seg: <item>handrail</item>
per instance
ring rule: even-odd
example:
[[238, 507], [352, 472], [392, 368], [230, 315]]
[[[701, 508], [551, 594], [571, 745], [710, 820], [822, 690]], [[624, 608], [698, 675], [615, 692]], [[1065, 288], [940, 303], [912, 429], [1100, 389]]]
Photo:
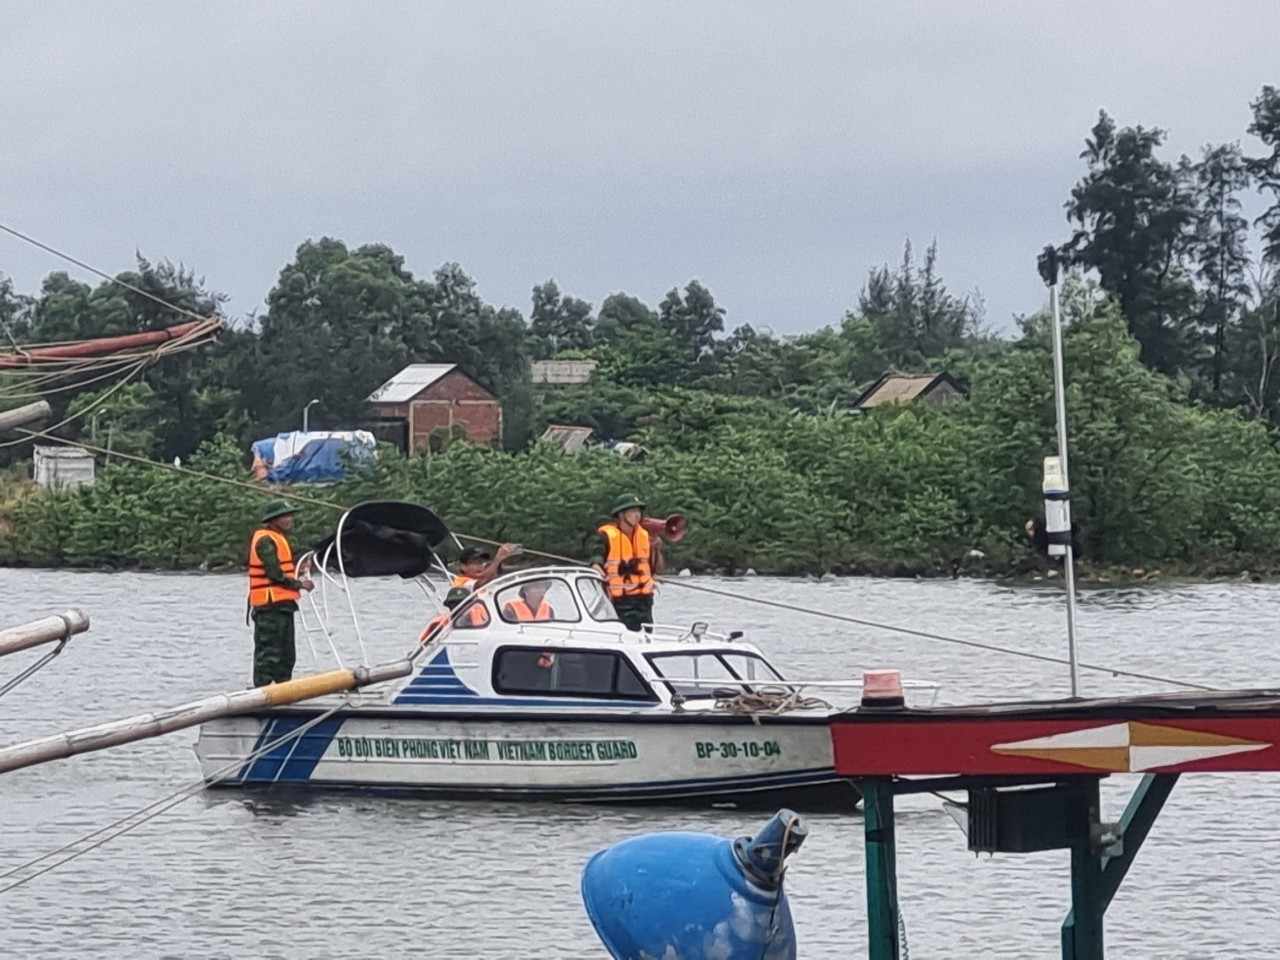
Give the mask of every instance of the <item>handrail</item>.
[[[774, 686], [819, 687], [838, 689], [862, 689], [865, 685], [863, 680], [796, 680], [785, 678], [774, 678], [750, 680], [702, 678], [683, 678], [660, 676], [660, 682], [710, 687], [733, 686]], [[942, 684], [932, 681], [901, 681], [903, 689], [940, 690]]]

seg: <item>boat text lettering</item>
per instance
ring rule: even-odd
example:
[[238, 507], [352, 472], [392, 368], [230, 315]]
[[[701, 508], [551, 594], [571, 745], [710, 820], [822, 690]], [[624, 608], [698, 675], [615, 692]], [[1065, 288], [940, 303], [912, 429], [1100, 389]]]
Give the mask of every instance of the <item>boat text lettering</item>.
[[525, 762], [608, 762], [638, 758], [638, 749], [632, 740], [480, 740], [445, 738], [359, 737], [335, 737], [338, 756], [344, 759], [369, 760], [417, 760]]
[[700, 741], [695, 744], [696, 755], [698, 759], [716, 758], [725, 759], [772, 757], [781, 756], [782, 751], [778, 741], [728, 741], [722, 742]]

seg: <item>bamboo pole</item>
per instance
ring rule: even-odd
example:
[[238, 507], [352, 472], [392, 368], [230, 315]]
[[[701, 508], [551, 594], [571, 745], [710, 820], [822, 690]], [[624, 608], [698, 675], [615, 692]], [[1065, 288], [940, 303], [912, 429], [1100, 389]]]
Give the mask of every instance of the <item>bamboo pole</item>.
[[48, 418], [53, 414], [51, 408], [47, 401], [41, 400], [20, 407], [0, 412], [0, 432], [11, 430]]
[[10, 353], [0, 354], [0, 368], [12, 368], [37, 366], [43, 361], [95, 357], [122, 351], [160, 345], [196, 333], [201, 327], [211, 324], [215, 318], [206, 318], [162, 329], [112, 337], [101, 338], [43, 347], [33, 347], [20, 353]]
[[90, 625], [89, 618], [82, 610], [72, 608], [59, 615], [51, 616], [0, 631], [0, 657], [47, 643], [61, 640], [88, 630]]
[[216, 719], [349, 690], [408, 675], [414, 667], [408, 659], [374, 666], [337, 670], [252, 689], [217, 695], [173, 707], [14, 745], [0, 750], [0, 774], [30, 766], [166, 734]]

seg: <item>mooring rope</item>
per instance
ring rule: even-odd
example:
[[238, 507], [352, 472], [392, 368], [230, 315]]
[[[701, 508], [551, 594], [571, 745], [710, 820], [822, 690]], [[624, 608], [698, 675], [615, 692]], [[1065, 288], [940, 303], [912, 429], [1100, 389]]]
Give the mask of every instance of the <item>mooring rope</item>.
[[[664, 577], [661, 582], [683, 588], [765, 606], [940, 642], [948, 643], [1060, 665], [1069, 665], [1070, 661], [1066, 659], [983, 642], [953, 637], [932, 632], [869, 620], [750, 595], [741, 594]], [[1211, 686], [1102, 665], [1079, 662], [1078, 667], [1116, 676], [1165, 683], [1190, 689], [1209, 690], [1219, 689]]]
[[209, 317], [172, 303], [144, 289], [106, 273], [65, 252], [44, 243], [12, 227], [0, 222], [0, 230], [18, 239], [88, 271], [111, 283], [115, 284], [153, 301], [160, 305], [196, 320], [209, 320]]
[[[304, 734], [348, 705], [349, 697], [342, 702], [257, 750], [216, 770], [209, 779], [202, 778], [87, 834], [0, 874], [0, 881], [6, 880], [62, 853], [72, 851], [66, 856], [30, 874], [0, 888], [0, 896], [57, 869], [160, 816], [222, 779], [228, 774]], [[98, 837], [95, 842], [79, 850], [71, 850], [84, 842]]]

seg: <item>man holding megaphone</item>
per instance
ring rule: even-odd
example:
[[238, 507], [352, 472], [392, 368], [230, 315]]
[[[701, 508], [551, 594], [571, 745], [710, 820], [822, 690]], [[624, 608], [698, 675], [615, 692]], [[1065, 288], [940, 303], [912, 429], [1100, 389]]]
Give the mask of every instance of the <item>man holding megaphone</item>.
[[[611, 520], [598, 527], [599, 544], [593, 559], [593, 566], [605, 576], [608, 591], [620, 619], [631, 631], [641, 631], [643, 624], [653, 624], [653, 601], [657, 575], [663, 572], [665, 565], [660, 539], [646, 529], [653, 521], [646, 522], [643, 516], [645, 504], [636, 494], [627, 494], [616, 499], [610, 508]], [[684, 528], [681, 516], [678, 535], [669, 537], [674, 540], [683, 536]]]

